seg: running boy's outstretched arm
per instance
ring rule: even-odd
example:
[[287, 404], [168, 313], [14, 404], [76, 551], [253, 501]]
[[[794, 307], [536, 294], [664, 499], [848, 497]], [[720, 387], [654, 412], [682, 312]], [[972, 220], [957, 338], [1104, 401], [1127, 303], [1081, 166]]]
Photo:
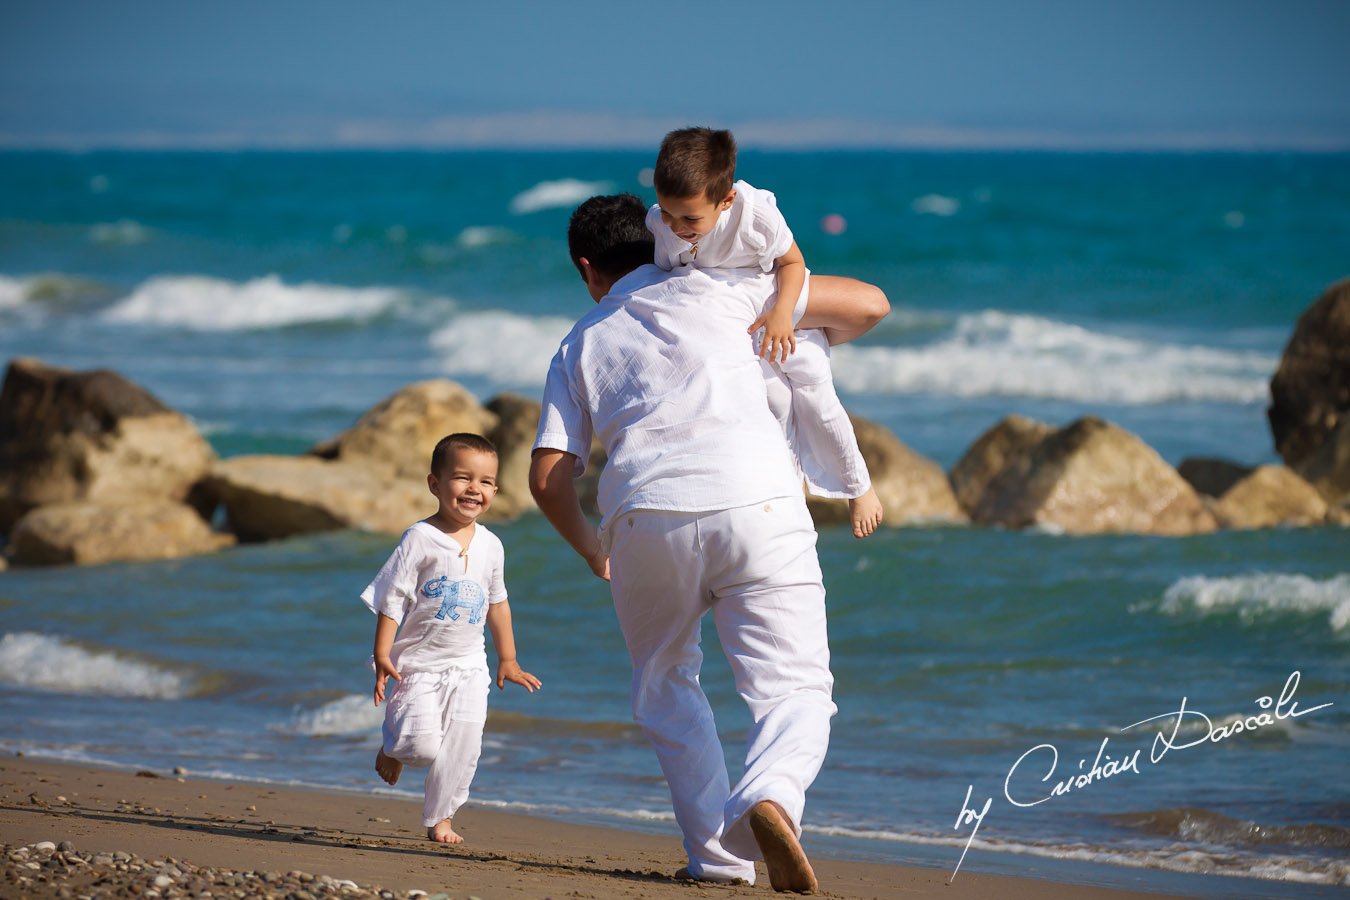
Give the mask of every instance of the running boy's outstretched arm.
[[489, 606], [486, 619], [498, 657], [496, 684], [499, 689], [504, 688], [505, 682], [510, 681], [526, 688], [531, 693], [542, 686], [540, 680], [531, 674], [522, 670], [516, 660], [516, 655], [509, 602], [504, 600]]
[[391, 662], [390, 655], [399, 623], [385, 614], [378, 614], [373, 653], [376, 676], [374, 691], [374, 700], [377, 707], [385, 698], [386, 681], [390, 677], [399, 682], [402, 678]]

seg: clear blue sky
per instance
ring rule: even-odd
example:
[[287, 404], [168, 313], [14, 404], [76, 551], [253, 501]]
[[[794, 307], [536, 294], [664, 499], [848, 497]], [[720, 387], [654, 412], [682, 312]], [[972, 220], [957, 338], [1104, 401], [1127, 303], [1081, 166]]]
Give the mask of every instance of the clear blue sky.
[[666, 128], [697, 122], [735, 127], [745, 146], [1298, 146], [1350, 148], [1350, 3], [1345, 0], [984, 0], [674, 3], [369, 0], [172, 0], [14, 0], [0, 12], [0, 146], [650, 146]]

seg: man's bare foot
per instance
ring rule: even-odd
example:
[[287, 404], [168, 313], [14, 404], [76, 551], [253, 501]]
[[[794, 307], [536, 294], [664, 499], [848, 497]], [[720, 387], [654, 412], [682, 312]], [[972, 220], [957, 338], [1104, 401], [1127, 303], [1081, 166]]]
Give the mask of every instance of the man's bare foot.
[[403, 762], [386, 755], [381, 747], [377, 757], [375, 767], [378, 774], [390, 785], [396, 785], [403, 769]]
[[464, 842], [464, 838], [454, 831], [451, 825], [451, 819], [446, 818], [434, 826], [428, 828], [427, 834], [431, 841], [439, 843], [456, 844]]
[[760, 801], [750, 812], [750, 824], [756, 841], [763, 855], [772, 888], [776, 891], [808, 894], [818, 890], [818, 883], [811, 866], [790, 824], [781, 808], [771, 801]]

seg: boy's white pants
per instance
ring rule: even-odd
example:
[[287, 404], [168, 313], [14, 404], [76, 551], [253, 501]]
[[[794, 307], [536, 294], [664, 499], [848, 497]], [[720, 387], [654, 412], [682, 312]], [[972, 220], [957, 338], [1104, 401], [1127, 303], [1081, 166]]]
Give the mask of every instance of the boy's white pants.
[[437, 673], [408, 673], [398, 682], [388, 680], [393, 690], [387, 702], [382, 732], [384, 753], [410, 767], [427, 767], [423, 823], [428, 828], [450, 818], [467, 799], [480, 754], [491, 680], [485, 663], [473, 667], [453, 668]]
[[[632, 696], [635, 719], [647, 732], [670, 787], [675, 815], [684, 834], [691, 875], [714, 882], [742, 878], [753, 883], [759, 851], [744, 815], [761, 800], [779, 803], [799, 835], [806, 790], [820, 769], [828, 744], [830, 716], [834, 715], [823, 585], [815, 548], [816, 533], [801, 496], [753, 506], [700, 513], [637, 511], [619, 516], [609, 525], [611, 587], [618, 617], [633, 664]], [[752, 715], [744, 776], [732, 790], [711, 709], [699, 683], [701, 618], [710, 608], [739, 693]]]

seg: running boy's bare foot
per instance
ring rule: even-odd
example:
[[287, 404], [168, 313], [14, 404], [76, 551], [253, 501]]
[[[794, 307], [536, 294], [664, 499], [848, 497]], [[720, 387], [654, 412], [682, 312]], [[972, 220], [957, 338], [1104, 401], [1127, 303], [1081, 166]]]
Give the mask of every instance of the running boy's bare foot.
[[883, 509], [874, 488], [869, 487], [868, 491], [859, 497], [849, 500], [850, 518], [855, 538], [864, 538], [871, 535], [881, 523], [883, 516]]
[[396, 785], [403, 769], [403, 762], [386, 755], [381, 747], [377, 757], [375, 767], [378, 774], [390, 785]]
[[428, 828], [428, 838], [433, 842], [453, 844], [463, 843], [465, 839], [451, 828], [451, 819], [447, 818], [443, 820], [436, 825]]
[[756, 841], [763, 855], [772, 888], [776, 891], [808, 894], [818, 890], [818, 883], [811, 866], [786, 816], [780, 807], [771, 801], [760, 801], [750, 812], [750, 824]]

